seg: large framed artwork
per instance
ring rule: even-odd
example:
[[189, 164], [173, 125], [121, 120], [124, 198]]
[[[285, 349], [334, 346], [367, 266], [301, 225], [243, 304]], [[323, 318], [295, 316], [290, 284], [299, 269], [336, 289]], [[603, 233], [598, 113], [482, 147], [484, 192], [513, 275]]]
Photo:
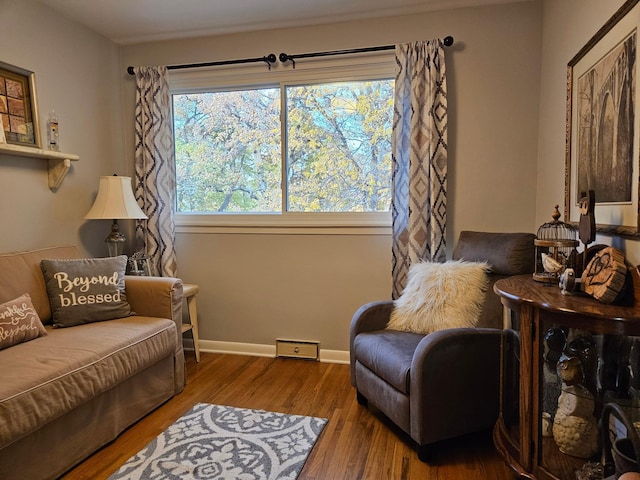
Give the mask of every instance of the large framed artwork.
[[41, 147], [35, 87], [35, 76], [33, 72], [0, 61], [0, 123], [4, 131], [7, 143], [38, 148]]
[[576, 224], [580, 218], [580, 201], [590, 190], [595, 192], [595, 218], [599, 232], [631, 237], [640, 237], [639, 182], [639, 159], [640, 115], [637, 111], [638, 72], [637, 62], [638, 28], [640, 24], [640, 0], [628, 0], [590, 40], [568, 64], [567, 83], [566, 165], [565, 172], [565, 221]]

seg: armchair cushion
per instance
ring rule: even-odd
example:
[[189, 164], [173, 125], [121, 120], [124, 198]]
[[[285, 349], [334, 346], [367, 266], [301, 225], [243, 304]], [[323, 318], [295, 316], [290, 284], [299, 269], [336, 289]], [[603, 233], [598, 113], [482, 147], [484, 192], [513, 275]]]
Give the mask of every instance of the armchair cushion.
[[354, 343], [354, 353], [359, 362], [402, 393], [409, 394], [410, 372], [413, 356], [417, 346], [424, 337], [423, 335], [389, 330], [381, 330], [373, 332], [363, 333], [356, 336]]
[[495, 275], [517, 275], [530, 273], [534, 272], [535, 250], [534, 242], [536, 235], [529, 233], [503, 233], [462, 231], [452, 255], [453, 260], [464, 260], [472, 262], [481, 261], [488, 263], [491, 268], [491, 273]]
[[477, 323], [485, 296], [488, 279], [486, 273], [488, 266], [483, 262], [449, 261], [444, 263], [428, 262], [415, 263], [410, 267], [407, 284], [400, 298], [395, 301], [395, 307], [392, 311], [387, 328], [394, 330], [425, 334], [440, 330], [451, 328], [474, 327]]

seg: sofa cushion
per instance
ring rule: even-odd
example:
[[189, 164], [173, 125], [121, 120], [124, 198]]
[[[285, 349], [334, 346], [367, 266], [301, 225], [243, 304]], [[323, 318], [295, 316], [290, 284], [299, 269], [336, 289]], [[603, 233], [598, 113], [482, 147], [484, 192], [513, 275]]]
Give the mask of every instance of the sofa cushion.
[[0, 303], [16, 298], [25, 292], [29, 292], [33, 304], [39, 317], [45, 325], [51, 323], [51, 311], [40, 263], [43, 258], [77, 258], [79, 254], [76, 246], [66, 245], [14, 253], [0, 254], [0, 261], [0, 299]]
[[395, 301], [387, 327], [390, 329], [425, 334], [440, 330], [451, 328], [474, 327], [477, 323], [485, 296], [487, 281], [487, 264], [479, 262], [449, 261], [444, 263], [428, 262], [415, 263], [410, 267], [407, 284], [400, 298]]
[[503, 233], [462, 231], [452, 255], [453, 260], [480, 261], [486, 261], [491, 268], [491, 273], [501, 275], [516, 275], [533, 273], [535, 266], [535, 250], [534, 241], [537, 237], [531, 233]]
[[11, 372], [0, 383], [0, 443], [0, 449], [94, 398], [166, 357], [173, 357], [176, 347], [176, 325], [172, 320], [150, 317], [132, 316], [107, 322], [92, 323], [64, 329], [47, 328], [48, 335], [44, 338], [22, 344], [0, 351], [0, 363], [4, 371]]
[[418, 345], [425, 335], [389, 330], [381, 330], [365, 333], [361, 333], [355, 337], [354, 342], [355, 358], [370, 370], [401, 392], [409, 394], [410, 372], [413, 355]]
[[53, 322], [56, 327], [68, 327], [93, 322], [125, 317], [131, 315], [131, 309], [125, 293], [125, 274], [127, 262], [127, 257], [122, 255], [117, 257], [64, 260], [46, 259], [42, 260], [41, 265], [51, 306]]
[[0, 305], [0, 350], [5, 348], [21, 343], [38, 338], [47, 334], [45, 329], [37, 314], [28, 294], [25, 294], [15, 299]]

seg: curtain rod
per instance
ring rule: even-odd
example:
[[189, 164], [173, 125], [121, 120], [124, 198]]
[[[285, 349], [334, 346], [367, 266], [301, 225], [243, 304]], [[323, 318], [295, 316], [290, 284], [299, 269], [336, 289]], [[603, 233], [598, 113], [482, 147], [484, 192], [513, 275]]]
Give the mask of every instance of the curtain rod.
[[[387, 46], [369, 47], [353, 49], [318, 52], [312, 53], [291, 55], [284, 53], [280, 53], [279, 60], [283, 63], [291, 61], [295, 69], [295, 59], [300, 58], [305, 58], [360, 53], [389, 50], [395, 49], [395, 45], [385, 45]], [[267, 56], [252, 58], [212, 62], [172, 65], [166, 67], [171, 70], [227, 65], [249, 63], [265, 62], [271, 70], [271, 65], [276, 62], [276, 55], [272, 53]], [[443, 44], [448, 47], [453, 45], [455, 39], [451, 36], [446, 36], [443, 40]], [[134, 75], [134, 67], [130, 66], [126, 69], [130, 75]]]
[[[279, 54], [279, 59], [283, 64], [290, 60], [292, 63], [295, 69], [295, 59], [339, 55], [370, 52], [390, 50], [395, 49], [396, 45], [385, 45], [387, 46], [369, 47], [352, 49], [318, 52], [303, 54], [290, 55], [283, 52]], [[451, 36], [446, 36], [443, 40], [443, 44], [448, 47], [453, 45], [455, 39]]]
[[[272, 53], [266, 56], [253, 58], [231, 60], [211, 62], [174, 65], [167, 66], [167, 70], [175, 70], [180, 69], [193, 68], [239, 64], [249, 63], [266, 62], [270, 70], [272, 64], [276, 62], [277, 58], [275, 54]], [[127, 71], [130, 75], [134, 75], [134, 67], [132, 66], [127, 67]]]

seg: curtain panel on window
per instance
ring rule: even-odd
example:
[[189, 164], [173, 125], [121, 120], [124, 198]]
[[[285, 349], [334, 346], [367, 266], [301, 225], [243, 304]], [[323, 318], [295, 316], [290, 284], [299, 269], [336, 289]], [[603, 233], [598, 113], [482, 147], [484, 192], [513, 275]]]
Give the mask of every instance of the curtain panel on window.
[[135, 196], [143, 212], [148, 216], [148, 220], [139, 222], [136, 228], [136, 240], [143, 245], [144, 251], [150, 258], [152, 275], [177, 276], [177, 270], [174, 240], [175, 236], [174, 214], [175, 210], [174, 194], [175, 190], [175, 166], [171, 120], [171, 108], [167, 68], [163, 66], [157, 67], [134, 67], [136, 82], [135, 135]]
[[392, 198], [393, 262], [392, 269], [393, 283], [392, 298], [397, 299], [405, 288], [410, 264], [423, 260], [444, 262], [446, 255], [447, 125], [447, 97], [444, 46], [440, 39], [428, 41], [397, 45], [395, 50], [396, 60], [394, 119], [392, 153]]

